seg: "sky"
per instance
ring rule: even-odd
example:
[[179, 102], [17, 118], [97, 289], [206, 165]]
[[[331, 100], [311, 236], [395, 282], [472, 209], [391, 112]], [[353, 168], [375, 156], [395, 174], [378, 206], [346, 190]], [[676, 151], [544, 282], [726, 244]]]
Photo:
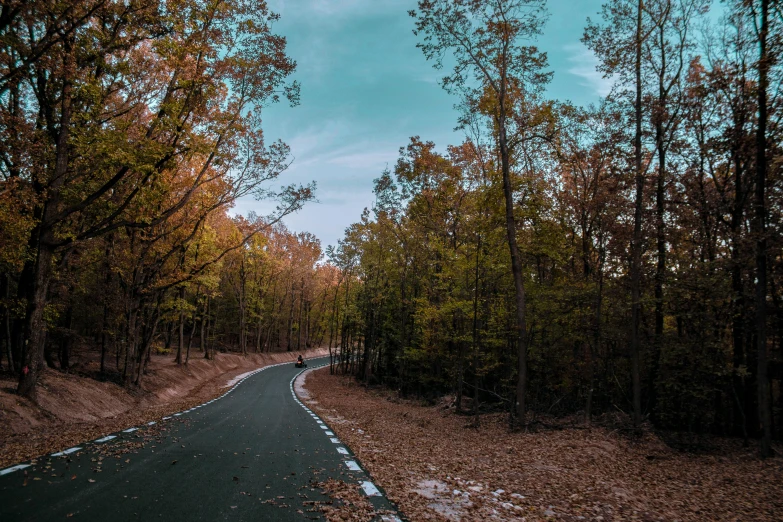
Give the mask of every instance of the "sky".
[[[463, 133], [453, 130], [457, 123], [456, 97], [448, 95], [436, 82], [444, 73], [435, 70], [416, 46], [418, 39], [412, 33], [415, 21], [406, 13], [416, 7], [416, 0], [269, 0], [270, 7], [282, 17], [274, 26], [275, 32], [287, 38], [289, 55], [297, 62], [297, 71], [292, 77], [301, 83], [301, 103], [293, 108], [284, 102], [266, 109], [263, 114], [263, 128], [267, 140], [281, 139], [290, 146], [294, 161], [279, 180], [280, 184], [317, 182], [316, 202], [309, 203], [298, 213], [285, 218], [284, 223], [295, 232], [308, 231], [319, 237], [323, 249], [342, 238], [346, 227], [359, 220], [362, 210], [373, 205], [373, 182], [387, 167], [393, 169], [400, 150], [413, 135], [434, 142], [439, 150], [464, 140]], [[601, 0], [548, 0], [549, 19], [537, 44], [547, 54], [554, 76], [548, 90], [551, 98], [571, 101], [580, 105], [596, 102], [609, 91], [609, 83], [595, 71], [596, 59], [579, 41], [588, 16], [597, 19]], [[275, 204], [247, 198], [237, 202], [233, 212], [243, 214], [253, 211], [260, 215], [270, 213]]]

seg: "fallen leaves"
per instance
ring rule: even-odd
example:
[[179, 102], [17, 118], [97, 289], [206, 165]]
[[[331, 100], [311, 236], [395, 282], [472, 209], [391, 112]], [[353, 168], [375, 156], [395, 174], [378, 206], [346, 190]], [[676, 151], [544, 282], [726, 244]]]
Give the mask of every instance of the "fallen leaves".
[[505, 415], [484, 415], [479, 429], [466, 424], [466, 418], [436, 407], [425, 407], [395, 398], [384, 392], [371, 392], [349, 380], [320, 371], [309, 373], [305, 385], [314, 400], [308, 402], [354, 452], [375, 481], [410, 520], [627, 520], [727, 521], [732, 520], [783, 520], [783, 469], [776, 460], [762, 462], [740, 444], [727, 441], [719, 454], [701, 455], [683, 454], [670, 449], [651, 433], [640, 440], [630, 440], [604, 429], [543, 431], [536, 433], [510, 433]]
[[324, 494], [333, 499], [333, 504], [323, 503], [317, 504], [318, 508], [329, 522], [350, 521], [364, 521], [368, 522], [374, 520], [378, 514], [370, 502], [361, 494], [359, 485], [355, 483], [351, 484], [333, 479], [328, 479], [327, 481], [313, 484], [322, 489]]

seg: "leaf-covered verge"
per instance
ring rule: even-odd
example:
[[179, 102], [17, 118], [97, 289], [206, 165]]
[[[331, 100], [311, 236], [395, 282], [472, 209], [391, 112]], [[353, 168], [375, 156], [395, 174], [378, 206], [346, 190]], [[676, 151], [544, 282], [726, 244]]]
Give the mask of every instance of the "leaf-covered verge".
[[[176, 365], [168, 355], [152, 357], [144, 391], [127, 389], [110, 382], [100, 382], [86, 376], [95, 361], [88, 362], [81, 368], [84, 373], [65, 373], [49, 370], [43, 374], [38, 406], [13, 392], [14, 381], [6, 375], [0, 377], [0, 468], [56, 451], [114, 432], [154, 420], [205, 402], [223, 393], [227, 382], [237, 375], [263, 366], [294, 360], [297, 353], [286, 353], [256, 354], [245, 356], [218, 353], [214, 360], [196, 359], [183, 366]], [[324, 350], [311, 350], [307, 356], [320, 356]]]
[[387, 512], [383, 510], [376, 510], [361, 491], [360, 485], [354, 481], [350, 482], [332, 479], [316, 483], [323, 493], [330, 497], [333, 501], [324, 503], [318, 503], [317, 508], [329, 522], [360, 521], [370, 522], [384, 516]]
[[534, 432], [509, 432], [505, 415], [481, 415], [479, 428], [473, 427], [472, 418], [454, 414], [452, 409], [400, 400], [388, 392], [368, 390], [350, 379], [323, 371], [309, 372], [305, 385], [312, 398], [308, 401], [358, 457], [363, 465], [409, 520], [727, 520], [780, 520], [783, 515], [783, 468], [779, 459], [757, 460], [753, 450], [732, 439], [711, 440], [714, 451], [700, 454], [682, 453], [672, 449], [650, 432], [636, 441], [608, 428], [549, 430]]

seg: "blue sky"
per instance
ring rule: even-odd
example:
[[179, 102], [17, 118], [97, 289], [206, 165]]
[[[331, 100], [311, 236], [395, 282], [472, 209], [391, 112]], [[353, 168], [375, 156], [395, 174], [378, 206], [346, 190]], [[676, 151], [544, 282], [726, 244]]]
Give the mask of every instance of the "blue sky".
[[[439, 149], [462, 141], [462, 134], [454, 131], [457, 115], [453, 107], [456, 99], [446, 94], [436, 82], [441, 75], [416, 47], [417, 39], [412, 33], [413, 21], [406, 12], [416, 6], [416, 0], [270, 0], [270, 7], [282, 17], [275, 27], [276, 32], [287, 37], [289, 54], [299, 63], [294, 77], [302, 84], [301, 105], [291, 108], [284, 102], [265, 111], [264, 132], [268, 140], [280, 138], [291, 146], [294, 162], [281, 179], [281, 183], [317, 181], [317, 202], [284, 220], [291, 230], [313, 232], [325, 247], [343, 237], [344, 228], [358, 220], [363, 208], [373, 206], [372, 182], [386, 167], [393, 168], [400, 148], [414, 135], [434, 141]], [[595, 70], [596, 59], [579, 41], [588, 16], [596, 18], [601, 4], [600, 0], [549, 0], [550, 18], [537, 45], [547, 53], [554, 77], [549, 89], [550, 97], [580, 104], [595, 102], [608, 92], [609, 85]], [[263, 215], [271, 209], [270, 205], [247, 199], [238, 202], [233, 211], [244, 214], [251, 210]]]

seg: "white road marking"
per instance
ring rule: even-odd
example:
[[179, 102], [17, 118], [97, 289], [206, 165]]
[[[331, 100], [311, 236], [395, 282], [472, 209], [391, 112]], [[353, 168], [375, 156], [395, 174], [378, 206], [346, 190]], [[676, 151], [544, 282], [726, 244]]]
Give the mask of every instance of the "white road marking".
[[166, 416], [161, 419], [163, 420], [167, 420], [171, 418], [171, 416]]
[[158, 422], [154, 421], [151, 421], [146, 424], [148, 425], [154, 425]]
[[1, 470], [0, 471], [0, 476], [2, 476], [13, 472], [19, 470], [24, 469], [31, 466], [30, 464], [20, 464]]
[[373, 483], [369, 481], [362, 481], [361, 486], [367, 496], [381, 496], [381, 493]]
[[74, 447], [55, 453], [51, 454], [51, 456], [55, 457], [60, 456], [64, 456], [73, 453], [82, 449], [81, 447]]
[[138, 428], [133, 427], [135, 428], [131, 428], [124, 430], [121, 431], [124, 433], [131, 433], [138, 430]]
[[[318, 366], [310, 369], [301, 371], [290, 381], [289, 386], [295, 401], [316, 420], [320, 427], [324, 430], [325, 435], [329, 436], [332, 443], [341, 444], [340, 440], [335, 435], [313, 412], [299, 400], [293, 388], [293, 384], [297, 377], [306, 371], [313, 370], [322, 366]], [[367, 496], [383, 496], [376, 486], [370, 481], [361, 481], [360, 485]], [[347, 460], [343, 462], [347, 468], [352, 471], [363, 471], [357, 462], [353, 460]], [[382, 522], [402, 522], [395, 514], [381, 516]], [[336, 449], [341, 455], [349, 455], [347, 448], [341, 446]]]
[[115, 438], [117, 437], [114, 435], [109, 435], [95, 440], [94, 442], [99, 443], [101, 443], [106, 442]]

